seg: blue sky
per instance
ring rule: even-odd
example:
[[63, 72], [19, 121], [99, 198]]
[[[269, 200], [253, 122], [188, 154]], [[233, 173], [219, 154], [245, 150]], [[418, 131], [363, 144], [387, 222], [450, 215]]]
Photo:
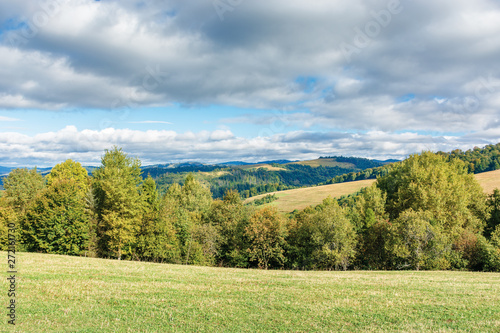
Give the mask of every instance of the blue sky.
[[379, 159], [400, 158], [424, 150], [468, 149], [500, 141], [500, 3], [494, 0], [458, 1], [405, 0], [345, 1], [318, 0], [313, 3], [301, 0], [241, 1], [72, 0], [16, 1], [0, 0], [0, 166], [50, 166], [70, 158], [85, 164], [98, 165], [104, 149], [117, 145], [146, 164], [181, 161], [220, 162], [232, 160], [307, 159], [325, 155], [359, 156]]

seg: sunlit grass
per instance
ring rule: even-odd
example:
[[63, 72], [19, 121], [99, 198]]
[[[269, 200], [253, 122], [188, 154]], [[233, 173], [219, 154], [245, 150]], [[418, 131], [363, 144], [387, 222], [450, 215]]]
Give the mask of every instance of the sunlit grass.
[[[366, 180], [336, 184], [295, 189], [283, 191], [274, 192], [278, 198], [277, 200], [270, 203], [268, 205], [276, 207], [281, 212], [289, 213], [296, 209], [300, 210], [305, 208], [310, 205], [314, 206], [320, 204], [323, 200], [329, 196], [336, 198], [354, 193], [362, 189], [362, 188], [370, 186], [376, 180], [370, 179], [371, 180]], [[269, 194], [264, 194], [247, 199], [245, 202], [249, 202]]]
[[[170, 331], [235, 332], [408, 332], [428, 331], [452, 332], [498, 332], [500, 328], [500, 274], [460, 272], [371, 272], [367, 271], [333, 272], [271, 271], [199, 267], [23, 253], [19, 255], [17, 332], [166, 332]], [[7, 281], [3, 278], [0, 288], [7, 291]], [[8, 331], [5, 315], [1, 331]], [[3, 303], [7, 304], [7, 292], [2, 292]]]
[[334, 159], [327, 158], [323, 158], [321, 159], [309, 160], [305, 161], [293, 162], [289, 164], [296, 164], [307, 165], [313, 167], [317, 167], [321, 166], [328, 167], [337, 167], [349, 169], [355, 169], [356, 165], [352, 163], [342, 162], [338, 162]]
[[494, 171], [477, 174], [476, 173], [475, 177], [481, 185], [486, 193], [491, 194], [489, 193], [493, 193], [493, 190], [497, 188], [500, 189], [500, 170], [496, 170]]
[[[376, 180], [372, 179], [328, 185], [288, 190], [284, 191], [274, 192], [279, 199], [265, 205], [275, 207], [281, 212], [288, 213], [296, 209], [301, 210], [309, 206], [316, 206], [329, 196], [333, 198], [338, 198], [342, 196], [352, 194], [362, 189], [371, 185]], [[474, 175], [483, 188], [486, 194], [492, 193], [495, 188], [500, 188], [500, 170], [498, 170]], [[244, 202], [250, 202], [269, 194], [269, 193], [249, 198]]]

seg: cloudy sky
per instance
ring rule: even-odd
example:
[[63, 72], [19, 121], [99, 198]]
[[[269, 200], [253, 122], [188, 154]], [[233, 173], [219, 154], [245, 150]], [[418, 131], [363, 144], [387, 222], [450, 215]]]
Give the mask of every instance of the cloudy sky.
[[500, 142], [500, 2], [496, 0], [349, 0], [192, 0], [97, 1], [85, 0], [0, 0], [0, 166], [48, 166], [71, 158], [86, 164], [98, 164], [105, 149], [117, 145], [146, 164], [188, 160], [210, 162], [239, 160], [252, 161], [271, 159], [306, 159], [326, 155], [360, 156], [374, 158], [402, 158], [412, 152], [463, 149]]

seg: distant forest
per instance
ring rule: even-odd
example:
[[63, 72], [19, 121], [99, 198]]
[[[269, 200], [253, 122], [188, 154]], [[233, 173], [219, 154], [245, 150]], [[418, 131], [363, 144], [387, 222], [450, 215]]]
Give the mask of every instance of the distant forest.
[[[316, 185], [327, 181], [337, 176], [352, 172], [356, 172], [368, 168], [372, 168], [382, 164], [365, 158], [343, 157], [328, 157], [343, 166], [312, 166], [295, 163], [280, 164], [274, 163], [269, 165], [277, 170], [270, 170], [264, 167], [244, 166], [246, 167], [236, 166], [227, 167], [199, 165], [184, 166], [172, 168], [148, 167], [143, 168], [143, 176], [151, 175], [155, 180], [159, 189], [163, 194], [171, 184], [183, 184], [184, 180], [188, 174], [192, 173], [197, 180], [209, 187], [214, 198], [222, 198], [227, 191], [231, 189], [238, 191], [243, 199], [265, 193]], [[319, 159], [326, 159], [326, 156]]]
[[[456, 160], [460, 160], [466, 163], [467, 169], [469, 173], [479, 173], [497, 170], [500, 169], [500, 143], [493, 145], [488, 145], [483, 148], [476, 147], [472, 149], [465, 151], [458, 149], [449, 153], [445, 152], [436, 153], [447, 158], [448, 161]], [[324, 184], [330, 184], [369, 179], [374, 179], [378, 177], [386, 175], [393, 166], [392, 164], [372, 168], [367, 168], [361, 171], [355, 171], [333, 177], [333, 178], [325, 182]]]

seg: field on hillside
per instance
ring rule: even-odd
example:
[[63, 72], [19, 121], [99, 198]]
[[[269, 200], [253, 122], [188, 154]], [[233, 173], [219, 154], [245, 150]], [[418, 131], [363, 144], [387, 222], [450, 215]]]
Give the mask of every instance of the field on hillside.
[[263, 168], [269, 171], [286, 171], [287, 169], [280, 167], [273, 166], [269, 164], [252, 164], [250, 165], [245, 165], [237, 166], [235, 167], [240, 169], [247, 170], [255, 170], [261, 168]]
[[305, 165], [313, 167], [317, 167], [321, 166], [328, 167], [333, 167], [337, 166], [343, 168], [356, 168], [355, 164], [344, 162], [338, 162], [334, 159], [330, 158], [323, 158], [321, 159], [310, 160], [288, 163], [291, 164], [298, 164]]
[[500, 189], [500, 170], [496, 170], [494, 171], [477, 174], [476, 173], [475, 177], [481, 185], [486, 193], [493, 193], [493, 190], [496, 188]]
[[[349, 271], [337, 272], [270, 271], [216, 268], [160, 264], [38, 254], [20, 253], [18, 259], [17, 332], [259, 332], [418, 332], [422, 331], [459, 332], [498, 332], [500, 328], [500, 273], [398, 271], [394, 272]], [[1, 279], [3, 305], [7, 304], [7, 280]], [[3, 315], [2, 331], [8, 331], [7, 318]]]
[[[295, 189], [271, 193], [276, 195], [279, 199], [265, 205], [277, 207], [278, 211], [288, 213], [296, 209], [301, 210], [309, 206], [314, 206], [320, 204], [323, 200], [329, 196], [336, 198], [354, 193], [365, 187], [369, 186], [376, 180], [373, 179], [369, 180], [365, 180], [328, 185], [313, 187]], [[492, 193], [495, 188], [500, 188], [500, 170], [498, 170], [474, 175], [487, 194]], [[245, 204], [269, 194], [268, 193], [246, 199]]]
[[300, 210], [306, 208], [307, 206], [320, 204], [323, 200], [329, 196], [336, 198], [354, 193], [365, 187], [369, 186], [375, 182], [374, 178], [369, 180], [366, 180], [327, 185], [274, 192], [256, 196], [245, 200], [246, 203], [270, 194], [276, 194], [278, 199], [266, 205], [277, 207], [278, 211], [286, 213], [291, 212], [296, 209]]

